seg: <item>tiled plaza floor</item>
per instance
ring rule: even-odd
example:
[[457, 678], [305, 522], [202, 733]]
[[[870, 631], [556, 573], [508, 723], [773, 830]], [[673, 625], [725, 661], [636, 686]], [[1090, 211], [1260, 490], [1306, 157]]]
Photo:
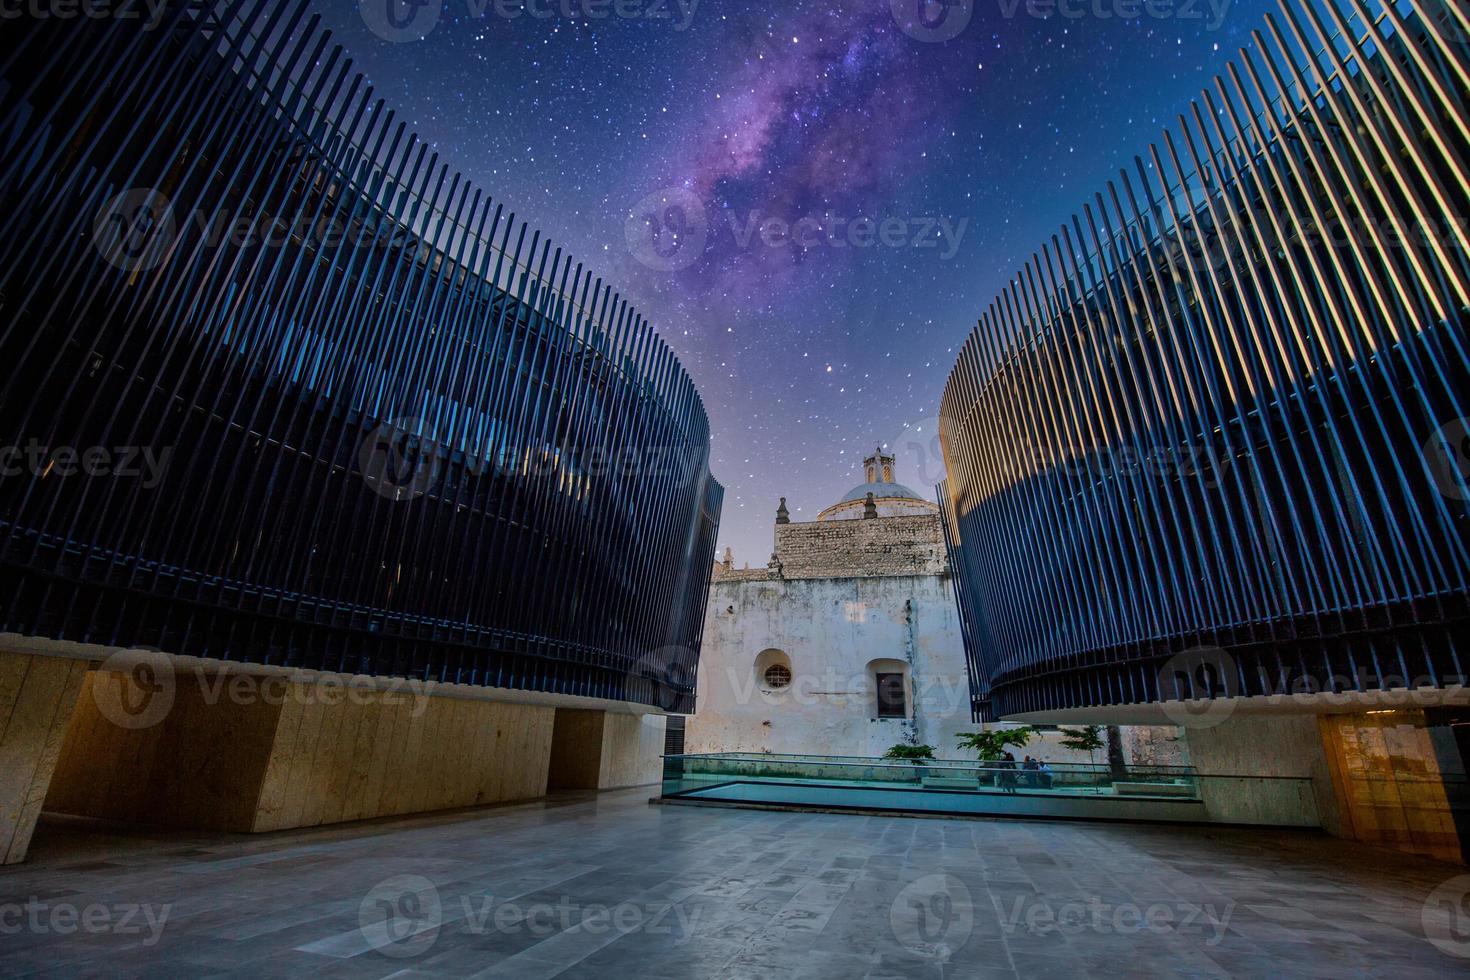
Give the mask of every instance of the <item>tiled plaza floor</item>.
[[[481, 976], [589, 978], [1006, 977], [1420, 977], [1470, 975], [1470, 933], [1454, 905], [1460, 869], [1303, 834], [1072, 823], [944, 820], [650, 806], [646, 789], [448, 815], [261, 836], [106, 834], [51, 821], [41, 827], [30, 864], [0, 871], [0, 974], [74, 976]], [[1448, 953], [1425, 940], [1425, 900], [1440, 886], [1429, 928]]]

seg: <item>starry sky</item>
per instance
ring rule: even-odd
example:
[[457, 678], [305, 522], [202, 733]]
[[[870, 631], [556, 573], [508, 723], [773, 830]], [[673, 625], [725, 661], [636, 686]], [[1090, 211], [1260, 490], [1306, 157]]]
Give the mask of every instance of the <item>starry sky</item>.
[[[1258, 28], [1271, 0], [1174, 0], [1165, 16], [1096, 16], [1141, 7], [1141, 0], [1069, 0], [1081, 17], [1037, 17], [1052, 0], [982, 0], [944, 12], [936, 0], [687, 0], [538, 0], [539, 18], [517, 0], [427, 0], [390, 23], [378, 10], [390, 0], [311, 0], [377, 90], [444, 158], [620, 288], [674, 348], [702, 394], [712, 425], [712, 469], [727, 489], [719, 544], [733, 548], [737, 563], [766, 564], [778, 497], [787, 496], [793, 521], [809, 520], [862, 480], [861, 459], [880, 443], [898, 453], [897, 479], [930, 498], [943, 470], [933, 438], [939, 398], [958, 349], [984, 306], [1042, 241], [1162, 132]], [[610, 12], [602, 20], [573, 15], [589, 10]]]

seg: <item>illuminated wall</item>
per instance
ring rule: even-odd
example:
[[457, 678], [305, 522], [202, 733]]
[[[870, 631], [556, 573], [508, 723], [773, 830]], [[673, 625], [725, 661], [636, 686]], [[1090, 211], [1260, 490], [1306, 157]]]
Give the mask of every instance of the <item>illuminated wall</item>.
[[976, 716], [1309, 689], [1370, 690], [1407, 684], [1442, 687], [1464, 677], [1470, 619], [1470, 485], [1467, 227], [1470, 204], [1469, 16], [1462, 5], [1313, 0], [1288, 4], [1162, 138], [1039, 248], [985, 312], [964, 345], [943, 397], [940, 429], [948, 469], [944, 512], [966, 634]]

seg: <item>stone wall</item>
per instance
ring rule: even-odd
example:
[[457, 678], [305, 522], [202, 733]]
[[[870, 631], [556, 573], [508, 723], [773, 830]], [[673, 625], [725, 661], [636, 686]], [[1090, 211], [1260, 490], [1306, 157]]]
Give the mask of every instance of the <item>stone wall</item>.
[[[158, 826], [258, 832], [533, 798], [545, 794], [554, 709], [529, 705], [365, 690], [351, 692], [280, 679], [279, 697], [211, 697], [209, 685], [178, 683], [166, 714], [146, 725], [119, 725], [110, 704], [147, 704], [148, 696], [130, 675], [93, 670], [88, 676], [69, 724], [46, 804], [46, 810]], [[134, 687], [114, 695], [109, 687]]]
[[64, 736], [87, 673], [87, 663], [0, 651], [0, 864], [18, 863], [25, 858], [61, 752]]
[[823, 521], [776, 526], [776, 552], [780, 576], [788, 579], [939, 575], [947, 574], [948, 564], [938, 517], [932, 514], [859, 520]]
[[603, 790], [655, 784], [661, 777], [666, 717], [659, 715], [622, 714], [595, 710], [557, 708], [550, 762], [548, 789]]
[[1218, 725], [1185, 729], [1190, 761], [1202, 776], [1200, 790], [1211, 820], [1216, 822], [1288, 826], [1321, 827], [1340, 836], [1341, 826], [1329, 765], [1315, 715], [1250, 716], [1237, 713]]

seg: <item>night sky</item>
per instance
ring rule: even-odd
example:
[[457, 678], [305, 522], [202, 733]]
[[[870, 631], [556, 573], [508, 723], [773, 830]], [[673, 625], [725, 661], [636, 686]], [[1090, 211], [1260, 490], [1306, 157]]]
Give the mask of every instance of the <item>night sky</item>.
[[[375, 10], [390, 0], [313, 0], [324, 20], [378, 90], [443, 157], [622, 290], [675, 349], [704, 398], [712, 427], [712, 469], [727, 489], [719, 547], [732, 546], [738, 563], [766, 564], [777, 497], [787, 496], [794, 521], [807, 520], [862, 480], [860, 461], [879, 442], [898, 450], [898, 479], [929, 497], [943, 470], [931, 443], [939, 398], [957, 349], [987, 302], [1039, 244], [1161, 132], [1248, 39], [1272, 1], [1176, 0], [1170, 17], [1099, 18], [1091, 9], [1130, 11], [1130, 0], [1071, 0], [1086, 17], [1037, 19], [1015, 0], [976, 0], [968, 24], [950, 40], [920, 40], [899, 26], [922, 0], [700, 0], [689, 17], [689, 0], [620, 0], [623, 10], [663, 9], [669, 17], [568, 18], [560, 10], [585, 11], [585, 0], [539, 0], [552, 17], [500, 16], [493, 0], [445, 0], [436, 22], [431, 1], [397, 34]], [[797, 227], [789, 238], [762, 223], [775, 218]], [[955, 8], [937, 30], [963, 24], [964, 8]]]

